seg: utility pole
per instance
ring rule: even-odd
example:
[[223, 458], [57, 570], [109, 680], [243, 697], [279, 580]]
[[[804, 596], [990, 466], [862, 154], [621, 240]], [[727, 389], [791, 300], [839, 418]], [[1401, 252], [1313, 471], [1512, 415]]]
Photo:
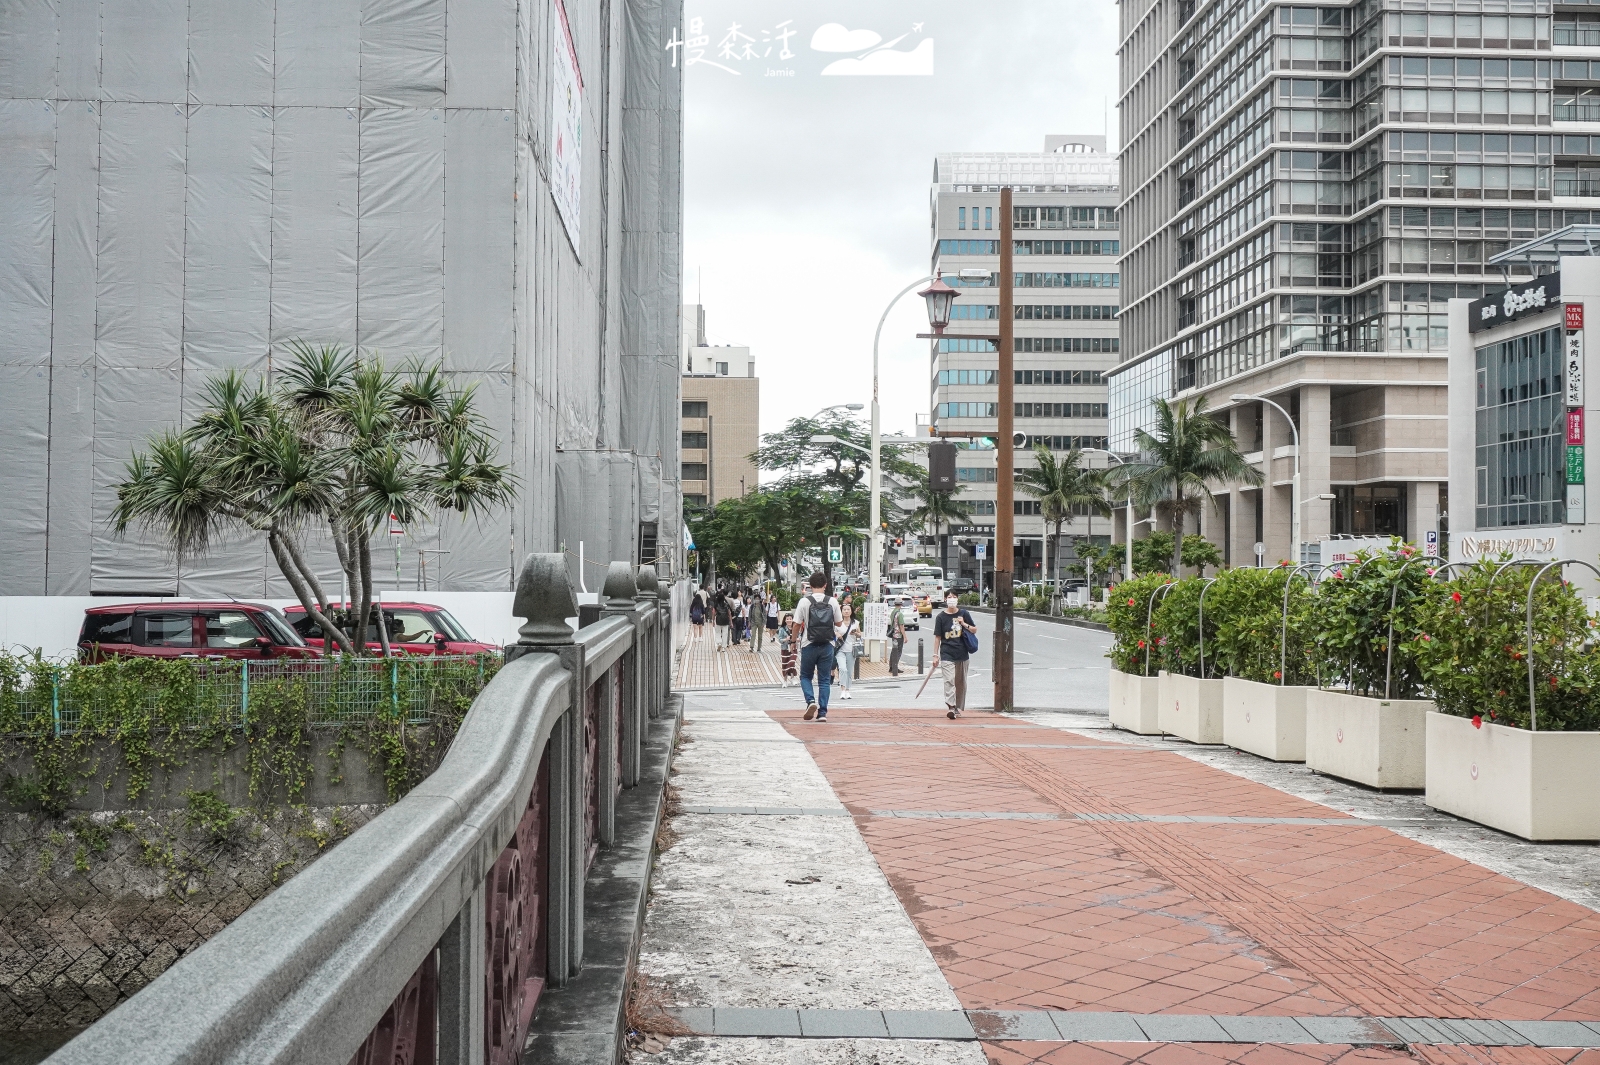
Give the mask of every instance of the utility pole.
[[996, 486], [996, 539], [994, 583], [995, 617], [992, 655], [994, 691], [993, 703], [995, 712], [1009, 712], [1014, 706], [1013, 546], [1014, 476], [1014, 390], [1013, 223], [1012, 190], [1008, 185], [1000, 189], [1000, 264], [997, 355], [998, 423]]

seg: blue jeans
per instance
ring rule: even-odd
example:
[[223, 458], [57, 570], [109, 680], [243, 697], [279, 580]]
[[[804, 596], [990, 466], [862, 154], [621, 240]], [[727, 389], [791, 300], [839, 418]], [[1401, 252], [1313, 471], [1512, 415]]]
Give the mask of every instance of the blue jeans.
[[[834, 666], [834, 649], [831, 643], [805, 645], [801, 650], [800, 663], [800, 687], [808, 705], [815, 702], [823, 714], [827, 712], [831, 683], [831, 676]], [[812, 676], [814, 670], [818, 675], [818, 689], [814, 694]]]

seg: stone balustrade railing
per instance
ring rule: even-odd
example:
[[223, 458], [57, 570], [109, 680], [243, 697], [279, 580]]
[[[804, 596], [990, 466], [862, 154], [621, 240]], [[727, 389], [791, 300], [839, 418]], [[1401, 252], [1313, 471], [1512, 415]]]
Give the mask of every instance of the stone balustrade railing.
[[668, 590], [652, 568], [613, 563], [605, 581], [599, 620], [574, 631], [566, 620], [580, 614], [561, 554], [532, 554], [523, 562], [513, 612], [525, 621], [502, 669], [475, 700], [439, 769], [419, 786], [52, 1056], [51, 1063], [141, 1065], [376, 1061], [414, 1065], [510, 1065], [518, 1060], [540, 992], [571, 980], [583, 967], [585, 876], [598, 851], [612, 841], [617, 794], [638, 782], [646, 720], [660, 716], [668, 693], [672, 648]]

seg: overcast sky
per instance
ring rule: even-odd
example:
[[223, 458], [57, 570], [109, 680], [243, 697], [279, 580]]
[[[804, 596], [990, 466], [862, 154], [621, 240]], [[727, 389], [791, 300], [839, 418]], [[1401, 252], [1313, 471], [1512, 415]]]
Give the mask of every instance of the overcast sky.
[[[706, 43], [687, 49], [684, 301], [705, 304], [710, 343], [750, 345], [761, 381], [761, 431], [832, 404], [870, 400], [872, 333], [891, 296], [930, 268], [929, 198], [934, 155], [948, 151], [1040, 151], [1047, 133], [1101, 134], [1116, 92], [1116, 6], [1107, 0], [848, 0], [688, 0], [686, 39], [698, 25]], [[913, 336], [928, 329], [921, 301], [913, 294], [900, 301], [885, 325], [881, 344], [880, 395], [885, 432], [910, 431], [929, 400], [927, 343]], [[932, 74], [822, 75], [832, 63], [859, 70], [915, 71], [926, 67], [931, 53]], [[734, 59], [722, 53], [735, 23]], [[813, 50], [817, 30], [833, 24], [816, 42], [836, 51]], [[1114, 148], [1116, 113], [1109, 112]]]

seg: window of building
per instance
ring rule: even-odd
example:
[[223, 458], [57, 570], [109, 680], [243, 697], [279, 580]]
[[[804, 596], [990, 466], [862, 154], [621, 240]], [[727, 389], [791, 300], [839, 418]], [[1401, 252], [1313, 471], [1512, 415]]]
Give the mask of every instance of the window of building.
[[709, 416], [707, 401], [682, 401], [682, 418], [705, 418]]
[[984, 207], [985, 221], [984, 230], [992, 230], [992, 207]]
[[1118, 337], [1027, 337], [1014, 339], [1014, 351], [1018, 353], [1116, 353], [1121, 349]]
[[1335, 535], [1388, 535], [1406, 537], [1406, 490], [1404, 485], [1336, 485], [1333, 489], [1335, 497], [1333, 504], [1333, 531]]
[[683, 496], [686, 506], [704, 507], [707, 503], [707, 496], [703, 494], [686, 494]]
[[997, 371], [993, 370], [974, 369], [940, 370], [937, 376], [938, 386], [959, 385], [995, 385]]
[[689, 463], [681, 463], [681, 479], [688, 481], [705, 481], [708, 477], [708, 463]]
[[936, 406], [936, 418], [997, 418], [997, 404], [993, 403], [965, 402], [941, 403]]
[[704, 449], [708, 447], [708, 433], [702, 432], [683, 432], [682, 437], [682, 447], [686, 449]]
[[1028, 515], [1037, 516], [1041, 514], [1041, 503], [1037, 500], [1014, 500], [1014, 515], [1024, 516]]
[[1099, 385], [1103, 383], [1101, 371], [1089, 370], [1015, 370], [1014, 375], [1014, 383], [1018, 385]]
[[956, 471], [956, 478], [958, 482], [995, 482], [997, 471], [992, 467], [987, 468], [975, 467], [958, 467]]
[[936, 350], [940, 353], [995, 353], [997, 349], [994, 342], [988, 340], [964, 338], [953, 338], [947, 337], [936, 341]]
[[1014, 403], [1014, 416], [1018, 418], [1104, 418], [1108, 416], [1108, 405], [1104, 403]]
[[1025, 435], [1021, 450], [1031, 450], [1041, 445], [1052, 451], [1063, 452], [1078, 449], [1092, 448], [1107, 449], [1107, 440], [1106, 436], [1084, 435]]
[[1565, 520], [1566, 457], [1561, 328], [1551, 328], [1476, 349], [1476, 515], [1478, 528], [1492, 528], [1557, 524]]
[[964, 206], [958, 208], [958, 230], [966, 230], [966, 209]]
[[729, 376], [729, 363], [720, 361], [716, 363], [716, 374], [723, 376]]

